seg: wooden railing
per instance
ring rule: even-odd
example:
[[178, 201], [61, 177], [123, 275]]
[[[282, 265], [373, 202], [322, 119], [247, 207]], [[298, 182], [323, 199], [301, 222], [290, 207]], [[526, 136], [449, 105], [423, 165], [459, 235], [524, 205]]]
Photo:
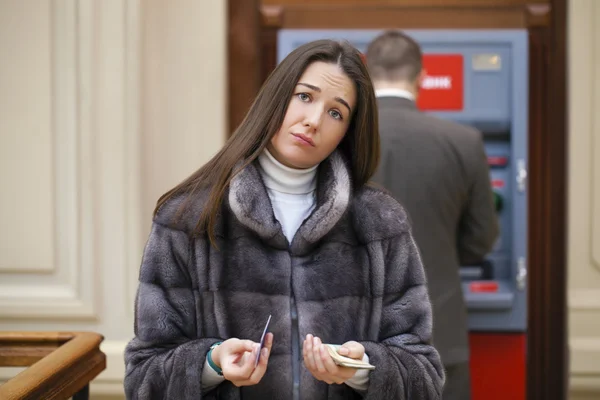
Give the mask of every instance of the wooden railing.
[[103, 340], [103, 336], [95, 333], [83, 332], [0, 332], [0, 367], [29, 367], [0, 386], [0, 400], [40, 400], [69, 399], [80, 400], [87, 399], [89, 394], [89, 383], [102, 371], [106, 368], [106, 358], [99, 348], [100, 344]]

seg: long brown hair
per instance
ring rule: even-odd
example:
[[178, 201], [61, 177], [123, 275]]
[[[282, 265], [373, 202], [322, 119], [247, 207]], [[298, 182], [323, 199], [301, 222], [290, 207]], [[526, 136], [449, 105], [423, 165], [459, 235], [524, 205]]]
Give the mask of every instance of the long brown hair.
[[[369, 74], [357, 50], [350, 43], [330, 40], [317, 40], [301, 46], [289, 54], [274, 70], [263, 85], [246, 116], [222, 149], [207, 163], [178, 185], [161, 196], [154, 211], [155, 215], [163, 205], [175, 196], [187, 195], [187, 203], [200, 188], [209, 188], [208, 198], [197, 223], [194, 233], [208, 232], [209, 240], [214, 244], [214, 225], [226, 191], [233, 176], [257, 158], [269, 143], [282, 124], [296, 85], [305, 70], [311, 63], [319, 61], [337, 64], [356, 85], [357, 95], [357, 106], [346, 134], [338, 147], [350, 165], [354, 189], [360, 188], [370, 179], [378, 165], [380, 152], [379, 143], [378, 121], [375, 94]], [[235, 165], [241, 160], [245, 160], [240, 168], [234, 172]]]

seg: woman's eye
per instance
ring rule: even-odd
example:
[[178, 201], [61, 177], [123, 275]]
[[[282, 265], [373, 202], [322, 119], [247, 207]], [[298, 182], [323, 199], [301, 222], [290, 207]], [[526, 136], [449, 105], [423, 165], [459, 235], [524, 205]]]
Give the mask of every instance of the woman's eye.
[[306, 102], [310, 100], [310, 96], [308, 94], [304, 93], [300, 93], [296, 95], [298, 96], [298, 97], [301, 101]]
[[333, 118], [341, 120], [342, 118], [342, 117], [341, 113], [335, 110], [331, 110], [329, 113]]

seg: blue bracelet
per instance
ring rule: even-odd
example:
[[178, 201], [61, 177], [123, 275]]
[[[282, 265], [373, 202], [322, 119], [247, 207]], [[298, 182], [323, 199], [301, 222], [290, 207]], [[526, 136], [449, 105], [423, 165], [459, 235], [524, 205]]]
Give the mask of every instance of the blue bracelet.
[[223, 342], [217, 342], [211, 346], [207, 354], [207, 359], [208, 363], [210, 366], [218, 375], [223, 376], [222, 369], [216, 365], [212, 359], [211, 355], [214, 348], [221, 344]]

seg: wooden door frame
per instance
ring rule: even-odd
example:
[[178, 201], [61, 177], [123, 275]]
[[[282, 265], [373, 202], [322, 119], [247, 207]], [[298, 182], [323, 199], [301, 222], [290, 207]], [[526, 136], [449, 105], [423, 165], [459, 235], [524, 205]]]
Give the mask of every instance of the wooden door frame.
[[529, 356], [527, 368], [528, 400], [568, 399], [569, 362], [567, 332], [567, 199], [568, 195], [567, 174], [568, 135], [567, 94], [567, 0], [550, 0], [551, 14], [548, 28], [539, 27], [530, 29], [530, 43], [539, 43], [539, 54], [530, 54], [530, 103], [532, 107], [537, 103], [543, 104], [541, 118], [530, 122], [529, 167], [529, 204], [528, 208], [529, 234], [529, 304], [528, 352]]
[[[549, 5], [532, 0], [524, 19], [530, 34], [530, 110], [528, 240], [529, 275], [527, 363], [527, 400], [561, 400], [567, 398], [569, 370], [567, 338], [566, 266], [567, 214], [567, 77], [566, 73], [567, 53], [567, 0], [548, 0]], [[279, 8], [260, 8], [260, 0], [228, 0], [228, 120], [230, 133], [241, 122], [266, 75], [274, 64], [272, 48], [276, 30], [272, 21], [282, 17]]]

